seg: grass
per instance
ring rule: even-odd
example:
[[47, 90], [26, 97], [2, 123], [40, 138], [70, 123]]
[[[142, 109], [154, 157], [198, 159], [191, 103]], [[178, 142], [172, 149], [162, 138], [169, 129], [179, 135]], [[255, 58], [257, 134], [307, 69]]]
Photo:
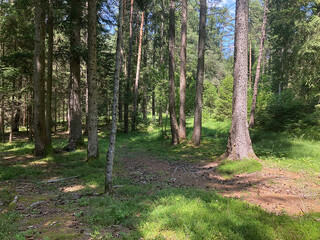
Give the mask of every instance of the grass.
[[257, 172], [262, 170], [262, 163], [258, 162], [257, 160], [251, 159], [246, 159], [239, 161], [235, 161], [225, 160], [217, 167], [217, 171], [221, 173], [227, 177], [232, 177], [237, 174], [246, 173], [250, 173]]
[[[83, 220], [96, 229], [96, 233], [102, 232], [105, 227], [120, 226], [123, 235], [121, 239], [228, 239], [232, 240], [237, 239], [241, 240], [290, 239], [319, 239], [320, 233], [320, 223], [315, 221], [309, 216], [294, 218], [284, 215], [278, 216], [267, 213], [258, 207], [253, 206], [238, 200], [221, 197], [214, 192], [194, 189], [177, 189], [169, 188], [146, 195], [145, 189], [135, 185], [131, 185], [126, 188], [132, 188], [117, 193], [117, 198], [106, 197], [90, 199], [88, 204], [89, 208], [88, 212], [83, 216]], [[127, 197], [124, 199], [124, 193]]]
[[[203, 124], [203, 138], [201, 147], [195, 147], [187, 141], [177, 146], [170, 146], [170, 139], [162, 134], [161, 129], [153, 125], [144, 131], [127, 135], [121, 134], [117, 136], [114, 185], [125, 185], [116, 189], [114, 197], [106, 196], [100, 197], [82, 198], [66, 207], [75, 212], [75, 216], [91, 230], [91, 238], [113, 239], [111, 232], [117, 232], [120, 239], [236, 239], [302, 239], [320, 239], [320, 222], [313, 220], [320, 218], [320, 214], [312, 214], [301, 217], [292, 217], [285, 215], [277, 216], [266, 212], [260, 208], [248, 204], [239, 200], [224, 198], [212, 191], [207, 191], [190, 188], [173, 188], [163, 184], [160, 189], [158, 183], [140, 185], [127, 178], [123, 175], [124, 170], [118, 160], [122, 157], [142, 154], [149, 152], [155, 155], [160, 159], [171, 161], [213, 161], [225, 151], [230, 123], [208, 121]], [[100, 160], [90, 163], [86, 163], [86, 154], [85, 150], [59, 154], [44, 159], [28, 158], [34, 146], [30, 143], [17, 142], [10, 144], [0, 144], [0, 152], [6, 152], [8, 159], [0, 161], [0, 181], [15, 179], [31, 180], [35, 183], [53, 176], [58, 177], [65, 177], [79, 175], [82, 183], [85, 187], [81, 192], [102, 192], [104, 187], [104, 176], [105, 160], [108, 144], [108, 135], [103, 131], [99, 138]], [[306, 171], [312, 175], [320, 173], [320, 142], [308, 140], [291, 136], [285, 133], [271, 133], [256, 129], [251, 132], [255, 151], [266, 165], [274, 165], [297, 171]], [[23, 235], [19, 234], [19, 221], [23, 218], [13, 210], [4, 214], [0, 214], [0, 239], [24, 239]], [[254, 160], [247, 160], [236, 162], [225, 162], [217, 169], [224, 174], [232, 175], [244, 172], [252, 172], [261, 170], [261, 163]], [[54, 139], [53, 143], [55, 148], [60, 148], [66, 144], [66, 140]], [[188, 139], [190, 139], [192, 131], [190, 119], [188, 125]]]

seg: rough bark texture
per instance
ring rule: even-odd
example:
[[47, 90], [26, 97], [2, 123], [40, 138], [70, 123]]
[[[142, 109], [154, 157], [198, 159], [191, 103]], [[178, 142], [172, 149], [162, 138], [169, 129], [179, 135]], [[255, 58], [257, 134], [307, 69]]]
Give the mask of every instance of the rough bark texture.
[[69, 140], [68, 144], [64, 149], [68, 151], [73, 151], [78, 147], [83, 146], [82, 132], [82, 128], [80, 98], [80, 60], [79, 49], [81, 48], [80, 37], [80, 20], [82, 13], [81, 4], [76, 0], [70, 0], [71, 4], [70, 20], [71, 24], [70, 41], [70, 72], [69, 95]]
[[253, 150], [248, 129], [247, 116], [247, 93], [248, 71], [248, 0], [236, 0], [236, 14], [235, 37], [234, 72], [233, 96], [232, 117], [232, 122], [228, 140], [227, 149], [222, 157], [234, 160], [239, 160], [247, 158], [257, 158]]
[[127, 62], [127, 73], [125, 97], [124, 112], [124, 133], [128, 133], [129, 131], [129, 110], [130, 94], [130, 90], [131, 70], [131, 62], [132, 55], [133, 35], [133, 8], [134, 0], [131, 0], [130, 13], [129, 32], [130, 30], [129, 41], [128, 57]]
[[40, 0], [36, 1], [35, 8], [35, 34], [34, 38], [35, 42], [34, 49], [34, 97], [34, 130], [35, 148], [34, 152], [36, 156], [42, 156], [47, 154], [47, 148], [46, 150], [47, 142], [45, 120], [45, 12], [46, 0]]
[[105, 184], [105, 193], [111, 194], [113, 191], [113, 185], [112, 176], [114, 157], [116, 137], [117, 127], [117, 115], [118, 101], [119, 83], [121, 64], [121, 56], [122, 34], [122, 29], [123, 21], [122, 23], [123, 10], [122, 12], [123, 6], [123, 2], [124, 1], [120, 0], [119, 13], [119, 18], [117, 38], [116, 62], [116, 68], [114, 82], [113, 106], [112, 111], [112, 121], [109, 147], [107, 155], [106, 173]]
[[185, 112], [186, 106], [186, 58], [187, 36], [187, 0], [182, 0], [182, 4], [181, 9], [182, 9], [181, 22], [181, 41], [180, 62], [180, 102], [179, 123], [179, 136], [180, 140], [185, 140], [186, 138], [186, 116]]
[[98, 147], [98, 118], [97, 95], [97, 30], [96, 32], [97, 19], [96, 0], [88, 0], [88, 139], [87, 156], [87, 160], [94, 159], [98, 158], [99, 154]]
[[196, 89], [195, 105], [194, 120], [194, 125], [192, 138], [192, 142], [196, 145], [200, 145], [201, 138], [202, 118], [202, 113], [203, 91], [204, 68], [205, 45], [206, 31], [206, 0], [201, 0], [200, 3], [200, 12], [199, 31], [198, 54], [197, 76]]
[[265, 0], [264, 12], [263, 21], [261, 28], [261, 35], [260, 44], [259, 53], [256, 71], [254, 86], [253, 91], [253, 96], [251, 109], [250, 116], [249, 126], [251, 129], [254, 125], [254, 122], [255, 112], [257, 100], [258, 88], [259, 80], [260, 76], [261, 64], [263, 53], [264, 45], [264, 41], [266, 33], [266, 29], [265, 28], [267, 20], [268, 6], [268, 0]]
[[170, 122], [171, 126], [172, 144], [175, 145], [179, 143], [179, 132], [178, 125], [175, 108], [175, 54], [175, 0], [170, 0], [169, 24], [169, 102]]
[[51, 144], [52, 140], [51, 141], [52, 123], [52, 83], [53, 63], [53, 15], [53, 11], [52, 0], [48, 0], [48, 18], [47, 22], [48, 36], [48, 47], [47, 68], [47, 88], [46, 109], [46, 127], [48, 143]]
[[141, 17], [140, 32], [139, 37], [139, 41], [138, 52], [137, 61], [136, 76], [134, 86], [134, 97], [133, 102], [132, 121], [132, 131], [135, 131], [136, 129], [137, 108], [138, 95], [139, 81], [140, 76], [141, 58], [142, 46], [143, 34], [144, 16], [144, 12], [142, 12]]

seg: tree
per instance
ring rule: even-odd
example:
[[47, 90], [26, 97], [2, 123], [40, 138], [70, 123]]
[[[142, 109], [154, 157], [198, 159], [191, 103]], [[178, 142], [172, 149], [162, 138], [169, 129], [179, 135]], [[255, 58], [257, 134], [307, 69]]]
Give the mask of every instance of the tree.
[[181, 18], [181, 37], [180, 66], [180, 102], [179, 123], [179, 136], [180, 140], [185, 140], [186, 138], [186, 112], [185, 114], [186, 108], [186, 64], [187, 32], [187, 0], [182, 0], [181, 11], [182, 11]]
[[34, 49], [34, 112], [34, 130], [35, 148], [34, 152], [36, 156], [43, 156], [47, 154], [49, 150], [48, 146], [48, 140], [46, 135], [45, 116], [45, 16], [46, 0], [40, 0], [36, 1], [35, 8], [35, 33], [34, 40], [35, 38]]
[[127, 74], [126, 83], [125, 94], [124, 113], [124, 133], [128, 133], [129, 131], [129, 110], [130, 94], [130, 90], [131, 70], [132, 61], [131, 63], [132, 54], [133, 36], [133, 8], [134, 0], [131, 0], [130, 10], [129, 35], [129, 46], [127, 58]]
[[78, 147], [83, 145], [82, 130], [81, 112], [80, 99], [80, 55], [79, 51], [81, 47], [80, 38], [80, 19], [82, 15], [82, 6], [81, 1], [74, 0], [70, 0], [71, 7], [70, 10], [70, 68], [69, 94], [69, 140], [68, 144], [64, 149], [68, 151], [73, 151]]
[[229, 134], [227, 148], [222, 157], [234, 160], [240, 160], [246, 158], [257, 158], [253, 150], [249, 133], [247, 119], [247, 93], [248, 71], [248, 0], [236, 0], [236, 17], [234, 50], [235, 48], [234, 57], [234, 78], [233, 95], [232, 118], [231, 128]]
[[112, 113], [112, 121], [109, 147], [107, 155], [106, 173], [105, 186], [105, 193], [111, 194], [113, 192], [113, 188], [112, 184], [113, 182], [112, 178], [113, 164], [114, 155], [116, 138], [117, 126], [117, 111], [119, 98], [118, 93], [119, 95], [119, 83], [121, 64], [121, 52], [122, 40], [123, 22], [122, 18], [123, 14], [123, 0], [120, 0], [119, 7], [118, 29], [117, 38], [116, 62], [116, 68], [114, 80], [113, 106]]
[[175, 145], [179, 143], [179, 139], [178, 124], [176, 116], [175, 107], [175, 53], [175, 0], [170, 0], [169, 17], [169, 106], [170, 120], [171, 128], [172, 140], [172, 144]]
[[265, 0], [264, 13], [263, 18], [263, 22], [261, 28], [261, 35], [259, 53], [257, 65], [255, 78], [253, 92], [253, 96], [251, 109], [250, 116], [249, 126], [251, 129], [254, 125], [254, 120], [256, 105], [257, 101], [258, 87], [260, 74], [261, 64], [264, 47], [264, 43], [266, 32], [266, 27], [268, 8], [268, 0]]
[[206, 0], [200, 0], [200, 12], [199, 31], [198, 54], [197, 76], [196, 91], [195, 103], [194, 120], [194, 125], [192, 138], [192, 142], [196, 145], [200, 145], [201, 138], [202, 118], [202, 112], [203, 90], [204, 68], [205, 45], [206, 31]]
[[139, 41], [138, 52], [137, 61], [136, 76], [134, 86], [134, 96], [133, 103], [132, 122], [132, 131], [135, 131], [136, 127], [136, 121], [137, 109], [138, 91], [140, 74], [141, 60], [142, 45], [143, 35], [144, 16], [144, 10], [141, 14], [141, 21], [140, 28]]
[[87, 156], [87, 160], [95, 159], [99, 157], [98, 144], [98, 124], [97, 89], [97, 33], [96, 29], [97, 23], [97, 19], [96, 0], [88, 0], [88, 77], [88, 126], [88, 139]]
[[54, 22], [53, 15], [53, 0], [49, 0], [48, 5], [48, 18], [47, 22], [48, 36], [48, 47], [47, 68], [47, 88], [46, 109], [46, 126], [48, 142], [51, 144], [52, 122], [52, 86], [53, 64], [53, 41], [54, 35], [53, 31], [54, 25], [53, 27]]

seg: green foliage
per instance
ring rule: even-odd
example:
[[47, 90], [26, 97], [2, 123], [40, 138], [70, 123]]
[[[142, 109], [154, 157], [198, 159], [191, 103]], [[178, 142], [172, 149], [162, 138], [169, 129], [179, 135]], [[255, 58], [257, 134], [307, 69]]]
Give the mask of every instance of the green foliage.
[[297, 127], [304, 127], [316, 124], [318, 120], [309, 116], [312, 113], [313, 109], [304, 102], [297, 98], [294, 93], [290, 88], [281, 92], [281, 94], [275, 94], [270, 97], [264, 113], [258, 116], [258, 120], [261, 125], [272, 131], [291, 130]]
[[[17, 221], [18, 221], [20, 216], [19, 215], [18, 213], [13, 211], [8, 211], [10, 212], [2, 213], [0, 215], [0, 239], [6, 240], [13, 239], [17, 239], [18, 234], [19, 230], [19, 225]], [[12, 236], [16, 236], [14, 238], [10, 237]]]
[[231, 177], [236, 174], [247, 173], [257, 172], [262, 170], [262, 165], [259, 161], [252, 159], [243, 159], [245, 160], [237, 161], [225, 160], [218, 166], [217, 171], [229, 177]]
[[233, 78], [230, 74], [222, 80], [218, 88], [217, 99], [216, 97], [215, 108], [215, 113], [214, 118], [219, 121], [223, 121], [229, 119], [231, 119], [232, 113], [232, 105], [233, 85]]

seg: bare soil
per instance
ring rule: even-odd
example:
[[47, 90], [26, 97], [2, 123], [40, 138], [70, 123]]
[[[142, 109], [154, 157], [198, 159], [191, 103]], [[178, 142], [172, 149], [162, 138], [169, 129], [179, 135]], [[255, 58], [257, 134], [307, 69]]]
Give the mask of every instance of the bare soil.
[[131, 179], [144, 184], [152, 182], [160, 183], [159, 188], [169, 185], [175, 187], [191, 187], [215, 190], [223, 196], [237, 198], [262, 207], [266, 211], [278, 214], [285, 213], [292, 215], [301, 215], [313, 212], [320, 212], [320, 191], [319, 178], [312, 177], [305, 173], [294, 173], [278, 168], [263, 167], [262, 171], [253, 173], [236, 175], [230, 179], [226, 179], [220, 174], [215, 171], [219, 163], [215, 162], [187, 163], [189, 162], [169, 162], [155, 158], [157, 157], [147, 153], [142, 153], [138, 154], [127, 154], [127, 157], [122, 158], [121, 161]]

